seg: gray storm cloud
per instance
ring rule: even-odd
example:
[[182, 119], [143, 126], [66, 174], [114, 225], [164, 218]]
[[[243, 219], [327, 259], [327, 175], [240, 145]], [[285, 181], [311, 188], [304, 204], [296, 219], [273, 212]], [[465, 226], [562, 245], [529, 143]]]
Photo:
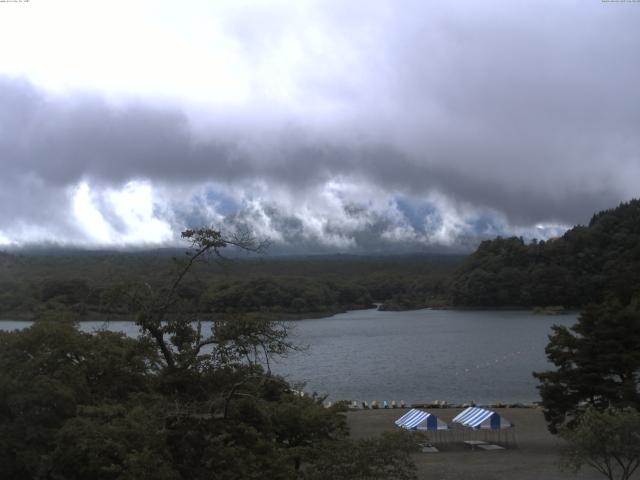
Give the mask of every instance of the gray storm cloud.
[[[640, 49], [640, 8], [581, 2], [457, 4], [449, 7], [419, 2], [383, 3], [367, 12], [345, 1], [309, 11], [301, 18], [276, 11], [271, 28], [261, 28], [254, 11], [238, 9], [225, 25], [229, 35], [236, 36], [247, 56], [256, 59], [256, 78], [277, 78], [275, 61], [283, 38], [313, 16], [315, 27], [333, 39], [333, 45], [308, 50], [309, 59], [295, 72], [291, 102], [276, 105], [259, 96], [247, 105], [195, 112], [187, 106], [147, 100], [110, 102], [97, 93], [52, 94], [23, 79], [5, 77], [0, 80], [0, 242], [17, 244], [46, 241], [83, 244], [102, 243], [92, 228], [105, 232], [104, 244], [143, 242], [145, 232], [127, 233], [134, 224], [151, 225], [162, 242], [170, 242], [174, 231], [189, 223], [246, 224], [284, 244], [327, 248], [377, 250], [396, 246], [469, 245], [486, 236], [513, 234], [544, 237], [557, 234], [563, 225], [586, 222], [593, 212], [639, 195], [640, 173], [640, 64], [637, 60]], [[136, 199], [149, 204], [131, 213], [123, 205]]]

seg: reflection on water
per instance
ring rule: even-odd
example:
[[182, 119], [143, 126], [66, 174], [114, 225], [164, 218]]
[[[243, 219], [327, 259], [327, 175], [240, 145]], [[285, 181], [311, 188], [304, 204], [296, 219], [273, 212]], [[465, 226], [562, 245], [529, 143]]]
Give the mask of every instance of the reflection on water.
[[[296, 343], [309, 346], [305, 352], [292, 354], [272, 365], [274, 371], [284, 375], [292, 382], [307, 382], [306, 390], [330, 394], [330, 399], [379, 400], [403, 399], [407, 402], [441, 400], [452, 402], [474, 401], [484, 403], [495, 401], [514, 402], [529, 402], [538, 399], [535, 380], [530, 372], [548, 368], [544, 351], [553, 324], [572, 325], [576, 319], [575, 315], [549, 317], [511, 311], [476, 311], [424, 310], [405, 312], [383, 312], [367, 310], [350, 312], [327, 318], [293, 322], [292, 337]], [[110, 322], [82, 322], [81, 327], [85, 332], [105, 328], [135, 336], [139, 329], [131, 322], [114, 321]], [[0, 328], [6, 330], [28, 327], [28, 322], [0, 321]]]

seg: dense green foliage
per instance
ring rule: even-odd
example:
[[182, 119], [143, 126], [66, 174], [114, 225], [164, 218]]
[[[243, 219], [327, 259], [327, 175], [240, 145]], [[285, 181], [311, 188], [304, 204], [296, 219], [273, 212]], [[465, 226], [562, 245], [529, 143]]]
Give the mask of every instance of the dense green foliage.
[[[199, 312], [202, 316], [213, 317], [229, 313], [248, 313], [271, 317], [289, 318], [331, 314], [349, 309], [372, 308], [374, 302], [389, 302], [388, 307], [395, 309], [405, 308], [398, 300], [413, 308], [435, 304], [446, 295], [446, 283], [448, 276], [461, 260], [460, 256], [421, 255], [388, 257], [335, 256], [276, 258], [263, 257], [255, 259], [242, 258], [215, 263], [194, 265], [192, 275], [182, 283], [177, 293], [181, 299], [180, 311]], [[0, 318], [39, 318], [51, 312], [72, 311], [79, 318], [93, 318], [121, 316], [131, 318], [136, 312], [135, 307], [122, 293], [146, 284], [157, 290], [165, 288], [180, 262], [160, 254], [126, 253], [96, 254], [76, 252], [56, 255], [0, 254]]]
[[[148, 284], [117, 294], [127, 298], [142, 334], [134, 339], [114, 332], [82, 333], [75, 324], [59, 319], [39, 321], [23, 331], [0, 332], [0, 478], [69, 480], [94, 479], [103, 480], [164, 479], [169, 480], [329, 478], [335, 472], [349, 472], [351, 478], [415, 479], [415, 472], [407, 452], [416, 442], [401, 435], [397, 438], [354, 442], [348, 440], [343, 406], [338, 404], [326, 409], [317, 396], [303, 396], [291, 389], [285, 380], [270, 373], [268, 360], [291, 349], [285, 326], [267, 319], [238, 316], [215, 319], [207, 332], [187, 308], [190, 299], [179, 293], [198, 261], [230, 244], [253, 250], [251, 239], [226, 239], [216, 230], [201, 229], [182, 232], [193, 248], [168, 284], [160, 289]], [[345, 456], [345, 448], [353, 450]]]
[[212, 359], [180, 367], [179, 371], [169, 371], [152, 344], [110, 332], [101, 332], [95, 335], [80, 332], [72, 323], [59, 322], [39, 322], [20, 332], [0, 332], [0, 477], [15, 479], [53, 478], [62, 479], [163, 479], [210, 479], [212, 470], [219, 472], [215, 478], [296, 478], [296, 462], [305, 461], [314, 449], [345, 435], [344, 419], [339, 406], [326, 410], [317, 399], [295, 395], [282, 379], [268, 375], [255, 365], [250, 366], [229, 360], [216, 366]]
[[380, 438], [363, 439], [355, 441], [346, 439], [332, 444], [317, 453], [316, 458], [316, 463], [306, 471], [305, 480], [400, 480], [407, 480], [414, 479], [416, 475], [416, 469], [408, 454], [415, 450], [416, 441], [421, 438], [419, 432], [409, 433], [405, 431], [384, 432]]
[[[138, 395], [139, 406], [147, 402], [143, 399], [151, 394], [151, 379], [155, 362], [154, 354], [140, 343], [110, 332], [101, 332], [94, 336], [81, 333], [67, 322], [41, 322], [22, 332], [0, 334], [0, 440], [3, 444], [0, 450], [0, 478], [41, 478], [53, 468], [55, 452], [68, 446], [57, 439], [63, 429], [71, 420], [84, 418], [81, 408], [90, 406], [107, 411], [110, 406], [122, 405], [121, 412], [123, 418], [128, 401]], [[86, 420], [97, 417], [95, 409]]]
[[640, 305], [637, 300], [625, 305], [615, 298], [600, 304], [591, 305], [582, 312], [576, 325], [570, 328], [555, 326], [546, 350], [547, 356], [558, 369], [534, 374], [542, 383], [539, 387], [545, 416], [553, 433], [562, 425], [572, 426], [587, 408], [592, 407], [603, 410], [611, 406], [640, 408]]
[[575, 428], [562, 430], [561, 435], [568, 443], [569, 447], [565, 453], [565, 465], [576, 473], [584, 465], [591, 466], [611, 480], [628, 480], [640, 465], [640, 411], [632, 409], [608, 409], [601, 411], [591, 408], [579, 420]]
[[561, 305], [567, 307], [579, 307], [603, 300], [607, 293], [614, 292], [625, 304], [640, 287], [640, 200], [632, 200], [613, 209], [594, 214], [588, 226], [577, 226], [568, 231], [560, 238], [527, 244], [520, 238], [503, 238], [482, 242], [476, 252], [470, 256], [454, 277], [451, 286], [451, 300], [453, 305], [490, 307], [507, 306], [532, 306]]

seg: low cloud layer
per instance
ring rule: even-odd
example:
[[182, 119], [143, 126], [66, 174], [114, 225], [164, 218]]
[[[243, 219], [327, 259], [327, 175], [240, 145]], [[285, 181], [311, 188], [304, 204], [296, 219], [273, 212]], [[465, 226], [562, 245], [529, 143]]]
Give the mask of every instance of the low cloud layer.
[[85, 246], [169, 245], [175, 243], [182, 227], [209, 223], [229, 229], [246, 226], [272, 241], [278, 250], [299, 252], [470, 249], [482, 238], [513, 234], [541, 238], [556, 236], [571, 224], [587, 222], [592, 213], [640, 194], [640, 94], [639, 32], [640, 8], [573, 2], [542, 2], [535, 7], [498, 2], [483, 4], [456, 2], [456, 7], [408, 1], [403, 10], [388, 2], [363, 12], [349, 2], [306, 3], [304, 8], [274, 7], [272, 28], [256, 18], [258, 6], [229, 8], [217, 18], [225, 39], [236, 46], [238, 58], [256, 68], [243, 78], [251, 95], [233, 104], [198, 104], [192, 99], [165, 99], [133, 93], [114, 95], [96, 88], [53, 90], [25, 75], [0, 76], [0, 246], [51, 243]]

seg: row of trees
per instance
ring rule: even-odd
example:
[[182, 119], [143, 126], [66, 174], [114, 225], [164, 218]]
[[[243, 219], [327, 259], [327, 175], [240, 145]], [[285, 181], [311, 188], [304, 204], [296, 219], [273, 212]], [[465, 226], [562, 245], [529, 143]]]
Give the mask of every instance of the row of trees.
[[[239, 312], [306, 313], [343, 311], [349, 309], [372, 308], [372, 297], [366, 288], [355, 283], [341, 281], [286, 277], [260, 277], [249, 279], [206, 282], [187, 282], [175, 293], [183, 300], [180, 308], [204, 314], [213, 314]], [[49, 310], [70, 310], [81, 316], [119, 314], [130, 315], [135, 313], [135, 307], [120, 296], [120, 292], [128, 290], [139, 282], [115, 283], [106, 287], [93, 287], [86, 281], [75, 279], [48, 279], [37, 288], [28, 293], [21, 292], [17, 284], [6, 284], [0, 301], [1, 312], [8, 316], [15, 312], [33, 315]], [[162, 287], [156, 280], [153, 286]]]
[[[447, 276], [459, 262], [459, 257], [418, 256], [412, 257], [346, 257], [342, 263], [335, 256], [286, 259], [275, 258], [258, 260], [242, 259], [224, 262], [215, 266], [200, 264], [193, 265], [193, 274], [182, 282], [176, 294], [181, 300], [181, 309], [210, 316], [236, 312], [276, 316], [301, 316], [311, 314], [331, 314], [350, 309], [371, 308], [374, 302], [386, 302], [390, 308], [423, 307], [425, 297], [443, 297]], [[142, 283], [158, 290], [173, 277], [175, 268], [169, 258], [124, 253], [104, 256], [86, 254], [47, 256], [4, 255], [5, 268], [0, 269], [0, 315], [9, 318], [36, 318], [46, 312], [71, 311], [84, 318], [120, 315], [132, 317], [136, 307], [118, 294]]]

